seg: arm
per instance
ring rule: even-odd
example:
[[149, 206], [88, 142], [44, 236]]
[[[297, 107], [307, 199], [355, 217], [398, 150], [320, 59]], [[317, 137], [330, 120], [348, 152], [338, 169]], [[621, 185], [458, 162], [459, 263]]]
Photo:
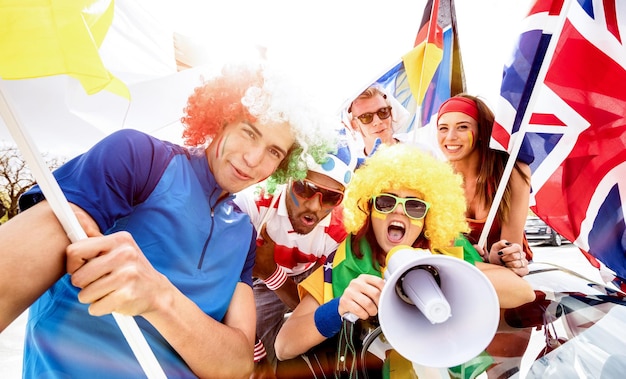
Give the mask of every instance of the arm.
[[529, 283], [509, 269], [502, 266], [488, 263], [476, 262], [475, 266], [485, 274], [496, 290], [501, 309], [514, 308], [535, 300], [535, 292]]
[[65, 248], [70, 242], [63, 229], [47, 202], [43, 201], [13, 218], [0, 227], [0, 294], [0, 331], [4, 330], [11, 322], [23, 312], [54, 283], [65, 273]]
[[223, 324], [207, 316], [191, 301], [181, 293], [174, 293], [170, 300], [161, 304], [163, 308], [143, 316], [155, 326], [199, 377], [214, 378], [225, 378], [248, 377], [253, 371], [253, 348], [255, 341], [255, 319], [256, 315], [252, 290], [247, 284], [239, 283], [236, 289]]
[[[278, 266], [275, 261], [274, 257], [275, 243], [267, 233], [265, 225], [264, 225], [260, 233], [262, 240], [261, 244], [257, 243], [256, 257], [253, 272], [253, 276], [265, 280], [274, 273]], [[285, 304], [291, 309], [295, 309], [299, 302], [299, 298], [297, 290], [297, 285], [293, 279], [287, 277], [285, 282], [278, 288], [273, 291], [281, 300]]]
[[[321, 304], [312, 296], [307, 294], [281, 328], [277, 336], [275, 344], [276, 357], [280, 360], [292, 359], [324, 341], [327, 337], [321, 334], [315, 320], [315, 312], [322, 307], [328, 307], [330, 303]], [[341, 324], [341, 315], [351, 312], [361, 319], [366, 319], [377, 314], [379, 297], [384, 285], [384, 279], [371, 275], [363, 274], [351, 281], [339, 300], [339, 305], [333, 316], [339, 319]]]
[[299, 299], [297, 289], [297, 284], [292, 278], [288, 278], [286, 282], [282, 286], [273, 292], [281, 299], [281, 301], [291, 309], [295, 309], [299, 303]]
[[[523, 177], [517, 170], [513, 169], [510, 180], [512, 193], [511, 198], [511, 206], [507, 220], [501, 227], [500, 236], [500, 240], [492, 245], [489, 254], [489, 262], [495, 264], [502, 265], [510, 269], [518, 275], [523, 276], [527, 275], [529, 271], [528, 266], [528, 258], [523, 251], [524, 227], [528, 212], [528, 208], [530, 192], [530, 186]], [[518, 162], [519, 166], [526, 175], [530, 178], [530, 169], [528, 165]]]
[[316, 310], [320, 305], [311, 295], [306, 295], [301, 301], [283, 325], [280, 330], [275, 341], [275, 351], [276, 355], [279, 360], [284, 360], [293, 358], [305, 352], [311, 348], [323, 342], [326, 338], [320, 334], [315, 325], [314, 318], [314, 314]]
[[128, 315], [141, 315], [153, 325], [182, 357], [198, 377], [247, 377], [252, 371], [252, 355], [255, 331], [255, 307], [251, 288], [242, 282], [237, 285], [223, 324], [208, 316], [174, 286], [168, 279], [153, 268], [128, 232], [119, 232], [106, 236], [98, 236], [76, 242], [67, 247], [67, 270], [72, 276], [72, 284], [80, 288], [79, 301], [89, 305], [90, 314], [97, 316], [115, 312]]
[[[524, 228], [525, 222], [528, 215], [530, 191], [530, 184], [526, 182], [518, 170], [513, 169], [510, 177], [511, 197], [511, 204], [508, 219], [501, 227], [500, 239], [503, 239], [512, 243], [523, 244]], [[516, 163], [530, 179], [530, 169], [528, 165], [520, 162]]]

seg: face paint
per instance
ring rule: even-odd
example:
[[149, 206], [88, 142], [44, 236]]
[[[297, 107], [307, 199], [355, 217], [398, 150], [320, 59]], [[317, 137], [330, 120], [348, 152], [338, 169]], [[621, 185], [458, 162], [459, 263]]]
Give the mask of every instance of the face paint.
[[471, 148], [475, 147], [474, 146], [474, 132], [470, 130], [470, 131], [466, 132], [468, 133], [468, 138], [470, 145]]
[[383, 220], [386, 219], [387, 215], [388, 214], [381, 213], [374, 209], [372, 209], [371, 216], [371, 217]]
[[218, 141], [216, 145], [221, 147], [221, 149], [216, 148], [215, 151], [215, 158], [218, 158], [220, 154], [220, 149], [223, 155], [223, 151], [225, 148], [225, 140], [226, 136], [224, 135], [222, 135]]
[[291, 198], [293, 202], [296, 207], [300, 207], [300, 205], [297, 197], [293, 191], [294, 190], [290, 190], [289, 193]]
[[422, 228], [424, 224], [424, 218], [420, 219], [415, 219], [409, 218], [411, 224], [417, 227], [418, 227]]

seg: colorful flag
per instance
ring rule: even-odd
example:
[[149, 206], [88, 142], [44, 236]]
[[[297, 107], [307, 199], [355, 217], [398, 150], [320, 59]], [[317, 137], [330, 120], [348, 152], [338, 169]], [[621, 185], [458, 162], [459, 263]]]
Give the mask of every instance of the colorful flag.
[[495, 148], [507, 149], [513, 155], [530, 164], [532, 173], [531, 188], [531, 209], [559, 233], [577, 245], [583, 252], [596, 258], [614, 271], [620, 279], [626, 279], [626, 225], [624, 219], [626, 188], [626, 50], [623, 37], [626, 26], [626, 4], [619, 0], [537, 0], [531, 9], [527, 18], [511, 63], [505, 67], [491, 145]]
[[112, 22], [114, 10], [114, 0], [59, 0], [53, 1], [31, 0], [0, 0], [0, 24], [3, 28], [0, 32], [0, 77], [4, 79], [21, 79], [66, 74], [78, 79], [87, 93], [92, 94], [104, 89], [125, 97], [129, 96], [125, 85], [117, 79], [105, 68], [98, 51]]
[[457, 34], [454, 0], [429, 0], [425, 7], [423, 16], [413, 49], [402, 57], [402, 61], [375, 81], [380, 84], [400, 102], [411, 113], [411, 120], [405, 131], [407, 131], [427, 125], [442, 103], [451, 96], [465, 91], [465, 82]]

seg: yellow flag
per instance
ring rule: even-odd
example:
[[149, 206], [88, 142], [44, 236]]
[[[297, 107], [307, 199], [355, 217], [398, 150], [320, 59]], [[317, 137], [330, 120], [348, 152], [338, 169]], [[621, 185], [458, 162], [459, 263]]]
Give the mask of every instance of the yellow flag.
[[426, 92], [443, 58], [443, 49], [432, 43], [426, 41], [419, 44], [408, 53], [402, 57], [411, 91], [418, 104], [422, 104]]
[[0, 0], [0, 77], [4, 79], [22, 79], [65, 74], [77, 79], [89, 95], [104, 89], [126, 98], [130, 98], [128, 88], [106, 69], [99, 54], [99, 48], [113, 20], [114, 0]]

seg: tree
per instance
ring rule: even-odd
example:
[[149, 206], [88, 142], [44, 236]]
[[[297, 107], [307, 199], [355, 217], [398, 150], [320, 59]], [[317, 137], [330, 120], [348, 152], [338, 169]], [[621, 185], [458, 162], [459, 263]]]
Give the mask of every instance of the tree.
[[[31, 172], [16, 146], [6, 145], [0, 145], [0, 219], [9, 219], [18, 214], [18, 201], [20, 196], [34, 185], [36, 182]], [[65, 159], [57, 157], [49, 157], [46, 153], [41, 156], [50, 170], [57, 168], [65, 162]]]

